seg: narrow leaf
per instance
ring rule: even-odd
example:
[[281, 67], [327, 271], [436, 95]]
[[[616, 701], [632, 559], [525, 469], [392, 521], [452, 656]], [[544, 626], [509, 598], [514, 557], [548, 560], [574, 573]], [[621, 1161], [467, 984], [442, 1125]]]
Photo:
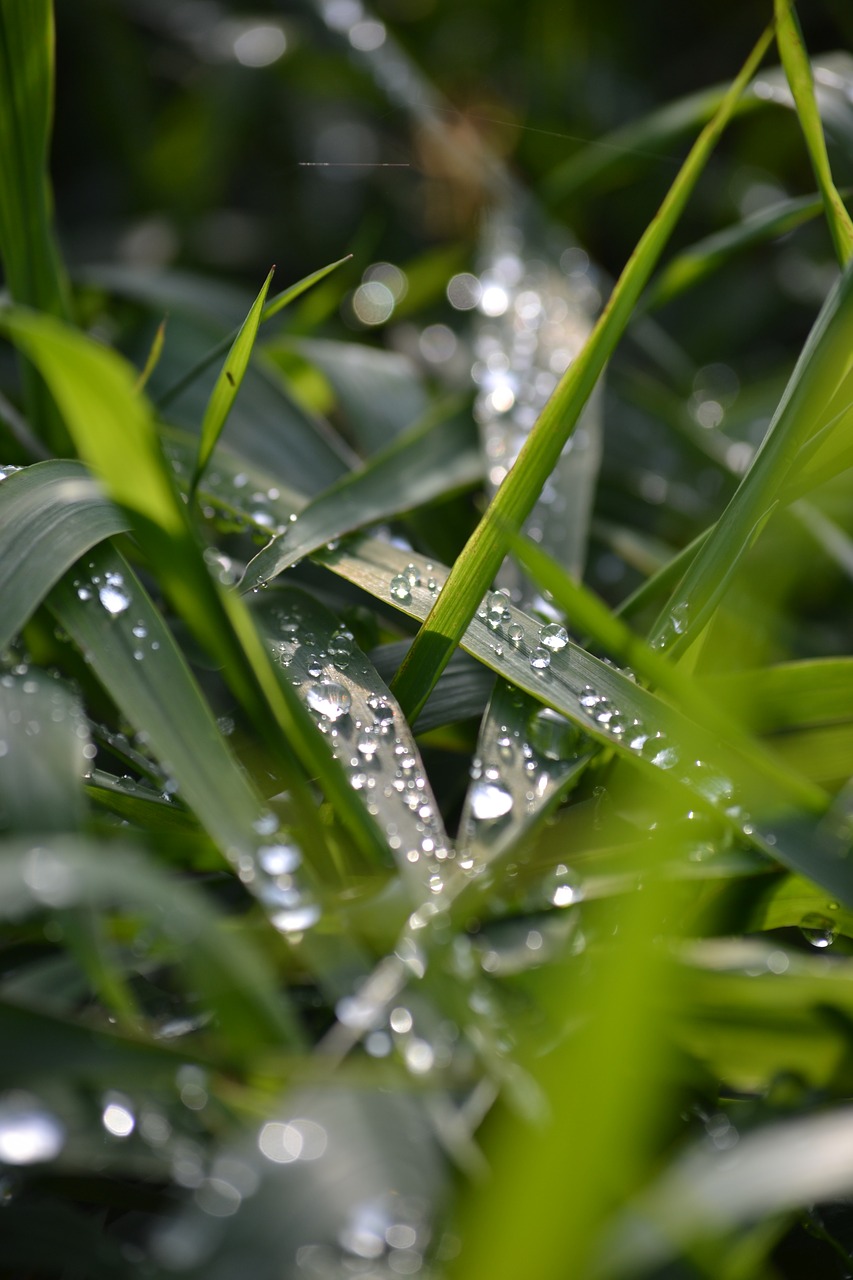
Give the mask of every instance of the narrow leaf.
[[269, 273], [230, 349], [223, 368], [218, 377], [208, 403], [202, 424], [197, 459], [191, 483], [192, 496], [225, 424], [232, 405], [237, 395], [250, 360], [266, 297], [275, 270], [274, 266]]
[[708, 126], [703, 130], [657, 214], [641, 238], [580, 356], [571, 364], [526, 441], [517, 460], [455, 564], [445, 592], [435, 606], [392, 686], [407, 715], [416, 715], [487, 590], [507, 550], [510, 533], [518, 531], [556, 463], [605, 364], [626, 327], [640, 295], [715, 144], [729, 120], [736, 103], [765, 52], [772, 34], [768, 30], [761, 38]]
[[828, 225], [838, 259], [843, 268], [853, 253], [853, 224], [832, 178], [821, 119], [815, 95], [812, 71], [799, 26], [792, 0], [774, 0], [778, 47], [816, 178], [823, 200]]

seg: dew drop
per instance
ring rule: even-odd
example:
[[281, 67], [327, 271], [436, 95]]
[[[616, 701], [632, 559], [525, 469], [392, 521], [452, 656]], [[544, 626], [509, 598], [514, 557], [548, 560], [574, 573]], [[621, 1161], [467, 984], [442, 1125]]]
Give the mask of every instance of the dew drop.
[[328, 721], [337, 721], [348, 715], [351, 707], [351, 697], [347, 690], [338, 683], [326, 680], [317, 683], [311, 686], [306, 695], [307, 704], [314, 711]]
[[534, 670], [543, 671], [550, 666], [551, 658], [550, 650], [540, 645], [533, 650], [530, 657], [530, 665]]
[[816, 913], [811, 913], [802, 918], [800, 930], [804, 938], [814, 947], [818, 949], [824, 949], [831, 946], [837, 935], [837, 931], [834, 920]]
[[555, 623], [540, 628], [539, 637], [540, 644], [553, 652], [560, 652], [568, 646], [568, 633], [564, 627]]
[[21, 1091], [12, 1091], [0, 1097], [0, 1162], [11, 1165], [30, 1165], [54, 1159], [62, 1149], [65, 1139], [65, 1131], [58, 1119], [33, 1096]]
[[264, 871], [273, 876], [287, 875], [296, 869], [301, 861], [301, 856], [298, 850], [292, 845], [281, 843], [260, 846], [257, 852], [258, 862]]
[[116, 616], [127, 610], [130, 604], [130, 597], [124, 589], [122, 577], [117, 574], [110, 574], [106, 583], [99, 588], [98, 594], [100, 602], [109, 614]]
[[393, 576], [389, 585], [390, 593], [392, 597], [402, 603], [409, 603], [411, 600], [411, 585], [407, 577], [401, 574]]
[[510, 642], [514, 647], [518, 647], [523, 643], [524, 637], [524, 629], [522, 625], [516, 622], [512, 622], [507, 629], [507, 636]]
[[470, 806], [473, 817], [479, 821], [491, 821], [506, 816], [513, 807], [513, 799], [511, 793], [499, 782], [482, 779], [474, 784], [470, 792]]

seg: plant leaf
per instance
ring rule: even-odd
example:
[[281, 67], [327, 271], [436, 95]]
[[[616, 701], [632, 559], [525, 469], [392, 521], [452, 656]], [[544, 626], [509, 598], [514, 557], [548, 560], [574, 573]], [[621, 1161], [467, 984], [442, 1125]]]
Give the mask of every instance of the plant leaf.
[[250, 360], [265, 301], [275, 268], [272, 268], [230, 348], [224, 367], [218, 376], [209, 399], [202, 424], [197, 458], [191, 483], [190, 494], [194, 495], [200, 477], [206, 467], [241, 385]]
[[83, 778], [90, 766], [90, 753], [94, 753], [80, 703], [66, 687], [34, 670], [25, 676], [3, 675], [0, 679], [0, 787], [0, 825], [11, 832], [34, 832], [69, 831], [79, 826], [83, 813]]
[[79, 462], [48, 461], [8, 474], [0, 486], [0, 594], [4, 604], [0, 620], [0, 650], [6, 647], [39, 605], [46, 593], [81, 555], [106, 538], [127, 529], [129, 519], [106, 498], [98, 484]]
[[816, 102], [812, 72], [792, 0], [774, 0], [778, 49], [794, 100], [797, 114], [824, 204], [826, 217], [838, 260], [843, 267], [853, 253], [853, 223], [833, 182], [819, 110]]
[[446, 409], [439, 418], [437, 410], [429, 414], [425, 422], [404, 433], [357, 471], [348, 474], [304, 508], [296, 521], [251, 560], [241, 585], [243, 590], [253, 589], [270, 581], [297, 561], [340, 536], [411, 510], [437, 497], [474, 484], [482, 477], [482, 463], [469, 424], [456, 413], [446, 417]]
[[448, 585], [414, 643], [392, 686], [406, 714], [415, 717], [482, 599], [508, 549], [509, 535], [517, 532], [554, 467], [605, 364], [626, 327], [638, 299], [715, 144], [729, 120], [736, 103], [765, 52], [771, 35], [768, 30], [761, 38], [712, 119], [700, 135], [656, 216], [644, 233], [581, 353], [570, 365], [526, 441], [516, 461], [455, 564]]

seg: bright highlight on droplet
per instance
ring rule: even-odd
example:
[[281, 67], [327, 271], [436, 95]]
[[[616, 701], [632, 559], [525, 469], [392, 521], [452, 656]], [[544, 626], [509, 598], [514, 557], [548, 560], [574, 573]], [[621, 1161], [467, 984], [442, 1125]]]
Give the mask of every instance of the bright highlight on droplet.
[[285, 1164], [300, 1160], [317, 1160], [325, 1153], [328, 1143], [326, 1129], [311, 1120], [299, 1118], [287, 1123], [269, 1122], [261, 1130], [258, 1141], [259, 1148], [263, 1155], [275, 1163]]
[[0, 1163], [19, 1166], [45, 1162], [54, 1158], [61, 1152], [65, 1139], [65, 1129], [56, 1117], [42, 1106], [37, 1099], [24, 1092], [12, 1091], [0, 1097]]
[[135, 1118], [132, 1112], [125, 1106], [117, 1102], [111, 1102], [105, 1106], [102, 1115], [102, 1123], [107, 1131], [117, 1137], [125, 1138], [131, 1134], [135, 1126]]
[[370, 52], [380, 48], [386, 41], [386, 28], [382, 22], [370, 19], [355, 23], [349, 31], [348, 36], [351, 45], [359, 51]]

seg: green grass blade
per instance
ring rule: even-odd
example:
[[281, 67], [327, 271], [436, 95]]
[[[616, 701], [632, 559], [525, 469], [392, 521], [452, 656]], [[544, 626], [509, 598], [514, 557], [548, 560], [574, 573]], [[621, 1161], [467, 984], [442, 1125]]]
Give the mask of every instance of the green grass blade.
[[384, 683], [348, 633], [331, 614], [302, 590], [286, 588], [264, 595], [254, 610], [275, 658], [316, 719], [319, 727], [333, 738], [336, 753], [346, 764], [353, 792], [364, 805], [418, 904], [439, 894], [452, 852], [411, 731]]
[[[239, 335], [240, 330], [236, 330], [210, 349], [183, 374], [156, 398], [157, 409], [163, 410], [174, 400], [217, 360], [227, 352]], [[305, 277], [279, 294], [264, 305], [261, 317], [261, 323], [274, 317], [287, 305], [322, 279], [350, 259], [352, 255], [346, 256]], [[106, 276], [108, 286], [111, 277]]]
[[821, 197], [805, 196], [782, 201], [749, 215], [741, 221], [699, 241], [679, 253], [662, 271], [649, 288], [641, 304], [644, 311], [662, 307], [706, 279], [715, 271], [749, 248], [787, 234], [818, 216], [825, 208]]
[[[832, 418], [844, 419], [837, 411], [848, 400], [853, 380], [853, 268], [848, 267], [826, 301], [806, 343], [759, 451], [719, 521], [702, 545], [657, 620], [651, 634], [652, 644], [679, 655], [695, 640], [775, 507], [787, 497], [786, 489], [802, 448]], [[673, 614], [678, 618], [678, 633], [673, 629]]]
[[629, 322], [632, 313], [689, 196], [737, 102], [763, 56], [772, 36], [769, 30], [764, 33], [712, 119], [700, 135], [656, 215], [639, 242], [581, 354], [571, 364], [524, 445], [517, 460], [456, 563], [446, 589], [408, 655], [392, 687], [407, 715], [416, 715], [482, 599], [508, 549], [508, 535], [518, 531], [554, 467], [605, 364]]
[[360, 470], [347, 475], [309, 504], [286, 531], [266, 547], [249, 563], [241, 586], [245, 591], [263, 585], [305, 556], [338, 537], [414, 509], [438, 497], [475, 484], [482, 478], [482, 461], [467, 422], [461, 422], [454, 405], [434, 409], [425, 421], [391, 443]]
[[94, 752], [79, 702], [67, 688], [37, 672], [29, 672], [25, 677], [6, 674], [0, 682], [0, 740], [4, 748], [0, 757], [0, 824], [8, 832], [39, 832], [72, 831], [79, 826], [84, 812], [83, 779], [91, 765], [89, 752]]
[[227, 355], [224, 367], [217, 378], [207, 406], [201, 428], [198, 453], [190, 488], [190, 498], [194, 496], [198, 483], [224, 427], [233, 403], [238, 393], [250, 359], [257, 334], [266, 297], [275, 270], [274, 266], [269, 273]]
[[9, 291], [14, 301], [60, 316], [68, 313], [67, 286], [52, 227], [52, 199], [47, 169], [53, 106], [54, 28], [51, 0], [2, 0], [0, 7], [0, 249]]
[[79, 462], [47, 461], [8, 475], [0, 486], [0, 596], [4, 602], [0, 620], [0, 650], [5, 648], [30, 617], [49, 590], [81, 555], [109, 536], [127, 530], [128, 518], [104, 496], [102, 490]]
[[245, 938], [227, 929], [206, 896], [186, 880], [163, 872], [128, 846], [92, 844], [78, 838], [53, 836], [49, 848], [33, 850], [32, 841], [8, 840], [0, 867], [0, 916], [11, 920], [25, 912], [90, 905], [102, 909], [119, 905], [145, 914], [166, 931], [183, 962], [191, 969], [193, 983], [202, 990], [221, 1020], [223, 1037], [239, 1062], [251, 1047], [299, 1043], [299, 1034], [266, 963]]
[[843, 268], [853, 253], [853, 222], [832, 179], [824, 134], [815, 94], [812, 71], [792, 0], [774, 0], [778, 46], [782, 63], [789, 83], [815, 175], [823, 200], [828, 225], [838, 259]]
[[144, 365], [135, 384], [135, 389], [139, 392], [143, 391], [160, 360], [164, 347], [167, 318], [163, 318], [158, 325]]
[[133, 390], [134, 372], [120, 357], [53, 319], [21, 310], [0, 314], [0, 326], [29, 354], [46, 378], [82, 454], [104, 482], [111, 497], [130, 514], [133, 531], [159, 574], [164, 593], [204, 647], [221, 662], [234, 692], [282, 762], [303, 817], [321, 844], [324, 836], [292, 755], [296, 751], [309, 776], [317, 777], [359, 846], [371, 857], [377, 853], [376, 835], [327, 745], [289, 686], [280, 684], [252, 620], [238, 596], [222, 590], [209, 573], [185, 506], [174, 485], [171, 471], [163, 457], [148, 404]]

